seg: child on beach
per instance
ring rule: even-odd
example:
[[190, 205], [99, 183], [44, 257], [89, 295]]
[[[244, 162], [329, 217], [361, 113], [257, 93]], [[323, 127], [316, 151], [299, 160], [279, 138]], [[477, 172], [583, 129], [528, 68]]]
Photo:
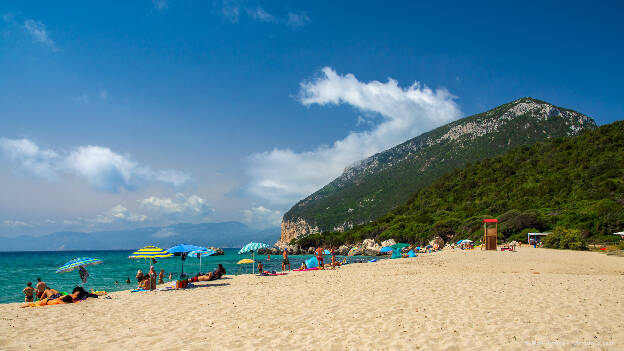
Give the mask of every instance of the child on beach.
[[158, 276], [158, 284], [164, 284], [164, 277], [165, 273], [164, 269], [161, 269], [161, 270]]
[[258, 265], [258, 270], [261, 275], [263, 272], [263, 266], [262, 262], [259, 262]]
[[27, 287], [23, 289], [23, 293], [25, 294], [25, 302], [33, 302], [33, 299], [34, 289], [31, 282], [27, 282]]

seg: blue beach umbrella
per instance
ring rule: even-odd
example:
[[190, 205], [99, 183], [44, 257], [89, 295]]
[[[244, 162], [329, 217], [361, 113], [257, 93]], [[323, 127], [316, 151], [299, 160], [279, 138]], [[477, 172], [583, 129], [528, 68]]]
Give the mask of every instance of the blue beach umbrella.
[[188, 253], [194, 251], [206, 251], [207, 249], [208, 248], [194, 245], [181, 244], [168, 248], [167, 251], [168, 252], [172, 254], [181, 256], [182, 264], [182, 269], [181, 276], [185, 275], [184, 274], [183, 268], [185, 259], [186, 259]]
[[389, 246], [384, 246], [386, 247], [381, 247], [383, 248], [379, 251], [382, 253], [385, 253], [393, 251], [391, 247]]
[[96, 265], [102, 263], [102, 261], [98, 259], [91, 258], [85, 257], [80, 258], [76, 258], [67, 262], [56, 270], [56, 273], [63, 273], [72, 271], [78, 268], [80, 271], [80, 276], [83, 283], [86, 283], [88, 277], [88, 273], [84, 267], [92, 265]]
[[188, 257], [192, 257], [199, 258], [199, 271], [201, 274], [201, 258], [205, 256], [209, 256], [215, 254], [216, 252], [215, 250], [207, 249], [205, 251], [201, 250], [198, 250], [192, 251], [188, 253]]
[[[247, 244], [242, 248], [241, 248], [238, 254], [242, 254], [247, 252], [251, 252], [252, 254], [252, 261], [254, 258], [254, 251], [256, 251], [262, 248], [266, 248], [271, 247], [268, 245], [263, 243], [251, 242]], [[252, 275], [255, 271], [255, 264], [253, 268], [252, 266]]]

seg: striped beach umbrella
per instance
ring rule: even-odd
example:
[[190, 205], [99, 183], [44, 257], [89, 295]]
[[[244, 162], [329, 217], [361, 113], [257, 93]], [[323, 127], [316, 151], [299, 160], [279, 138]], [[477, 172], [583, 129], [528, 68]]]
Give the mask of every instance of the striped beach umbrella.
[[89, 275], [85, 267], [87, 266], [94, 265], [102, 263], [102, 260], [85, 257], [80, 258], [76, 258], [67, 262], [58, 269], [57, 269], [56, 273], [63, 273], [72, 271], [75, 269], [79, 269], [80, 277], [83, 283], [86, 284]]
[[164, 258], [174, 256], [165, 250], [155, 246], [146, 246], [132, 253], [129, 257], [129, 259], [146, 259], [148, 263], [148, 271], [149, 269], [151, 259], [160, 258]]
[[267, 248], [270, 246], [264, 243], [250, 242], [242, 248], [240, 250], [238, 253], [239, 254], [252, 251], [252, 252], [262, 248]]
[[129, 256], [130, 259], [136, 259], [143, 258], [147, 259], [154, 258], [161, 258], [170, 257], [174, 255], [165, 250], [155, 246], [146, 246], [136, 251]]
[[62, 273], [69, 272], [82, 266], [83, 267], [94, 265], [102, 263], [102, 260], [85, 257], [81, 258], [76, 258], [69, 261], [57, 269], [56, 273]]
[[[237, 253], [240, 254], [248, 252], [252, 252], [252, 261], [254, 258], [254, 251], [256, 251], [262, 248], [266, 248], [271, 247], [268, 245], [263, 243], [251, 242], [240, 249], [241, 250]], [[255, 271], [255, 267], [253, 265], [252, 267], [252, 273], [256, 272]]]

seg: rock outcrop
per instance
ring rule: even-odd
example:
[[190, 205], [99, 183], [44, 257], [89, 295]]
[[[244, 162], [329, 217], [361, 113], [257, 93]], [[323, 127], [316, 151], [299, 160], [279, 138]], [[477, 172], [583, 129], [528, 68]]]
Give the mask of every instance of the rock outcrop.
[[283, 220], [281, 224], [281, 235], [280, 239], [276, 245], [279, 246], [289, 245], [291, 241], [308, 235], [320, 232], [318, 226], [314, 226], [308, 223], [303, 218], [299, 218], [295, 220]]
[[212, 255], [224, 255], [224, 251], [220, 248], [212, 247], [207, 248], [216, 252], [216, 253]]

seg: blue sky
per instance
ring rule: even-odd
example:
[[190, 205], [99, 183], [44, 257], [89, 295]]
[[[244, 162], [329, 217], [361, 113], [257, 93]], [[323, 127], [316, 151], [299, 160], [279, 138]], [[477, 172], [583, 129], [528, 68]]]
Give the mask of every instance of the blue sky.
[[602, 125], [622, 118], [622, 62], [624, 31], [619, 18], [623, 8], [618, 2], [542, 2], [515, 4], [499, 2], [446, 3], [382, 2], [158, 1], [125, 2], [21, 2], [0, 4], [0, 193], [0, 235], [39, 234], [59, 230], [94, 230], [201, 221], [239, 220], [261, 228], [277, 224], [282, 213], [295, 202], [337, 176], [346, 165], [457, 118], [477, 113], [521, 97], [530, 96], [585, 113]]

